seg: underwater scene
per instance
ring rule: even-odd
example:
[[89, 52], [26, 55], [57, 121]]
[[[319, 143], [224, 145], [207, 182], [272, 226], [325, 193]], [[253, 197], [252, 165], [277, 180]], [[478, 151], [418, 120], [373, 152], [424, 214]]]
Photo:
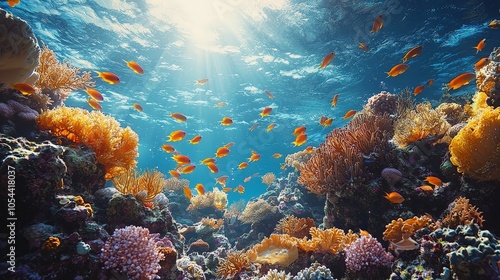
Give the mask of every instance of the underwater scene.
[[277, 280], [306, 279], [500, 279], [500, 1], [390, 0], [385, 1], [363, 0], [0, 0], [0, 176], [2, 215], [0, 279], [268, 279]]

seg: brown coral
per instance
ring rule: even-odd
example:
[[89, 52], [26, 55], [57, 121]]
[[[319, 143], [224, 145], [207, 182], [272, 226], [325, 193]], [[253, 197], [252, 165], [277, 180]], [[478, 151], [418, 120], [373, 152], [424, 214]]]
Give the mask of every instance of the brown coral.
[[432, 225], [432, 219], [425, 215], [418, 217], [416, 216], [412, 218], [405, 220], [399, 218], [396, 220], [392, 220], [390, 224], [386, 225], [386, 229], [383, 234], [383, 240], [389, 241], [395, 243], [403, 240], [408, 238], [416, 231], [420, 229]]
[[245, 252], [241, 251], [230, 252], [226, 259], [222, 261], [217, 269], [216, 274], [217, 278], [222, 279], [232, 278], [242, 271], [250, 269], [250, 261]]
[[185, 186], [189, 186], [189, 180], [185, 179], [180, 179], [173, 177], [166, 179], [165, 182], [164, 190], [167, 191], [177, 191], [181, 189]]
[[276, 177], [274, 173], [270, 172], [269, 172], [265, 174], [261, 177], [263, 183], [267, 185], [269, 185], [275, 181]]
[[247, 251], [247, 255], [250, 261], [254, 262], [271, 264], [274, 265], [287, 266], [294, 262], [298, 257], [298, 252], [297, 243], [294, 239], [289, 236], [285, 234], [271, 234], [270, 238], [265, 238], [261, 243], [256, 245]]
[[287, 234], [293, 237], [302, 238], [308, 236], [310, 229], [315, 226], [314, 221], [310, 218], [298, 218], [294, 216], [288, 215], [281, 219], [278, 223], [275, 230], [283, 234]]
[[275, 214], [277, 211], [277, 206], [272, 206], [266, 201], [262, 199], [258, 199], [257, 201], [253, 202], [248, 202], [242, 214], [237, 218], [244, 223], [248, 223], [251, 224], [263, 220], [271, 215]]
[[164, 177], [162, 173], [156, 170], [151, 171], [146, 169], [140, 176], [137, 176], [137, 172], [135, 169], [131, 169], [113, 178], [112, 181], [114, 186], [120, 193], [125, 194], [132, 194], [138, 200], [142, 202], [153, 202], [156, 196], [162, 192], [164, 187], [165, 181]]
[[42, 250], [48, 251], [52, 251], [59, 247], [61, 244], [59, 237], [51, 236], [43, 243], [42, 248]]
[[462, 122], [466, 120], [469, 116], [469, 111], [471, 110], [464, 109], [470, 107], [469, 105], [461, 106], [460, 104], [454, 103], [442, 103], [436, 107], [435, 111], [442, 115], [448, 123], [452, 126]]
[[59, 107], [52, 110], [45, 111], [38, 117], [37, 122], [40, 129], [49, 131], [52, 135], [57, 136], [65, 137], [76, 143], [81, 143], [91, 147], [96, 154], [98, 162], [105, 166], [106, 173], [104, 178], [108, 180], [136, 166], [135, 160], [138, 155], [138, 135], [129, 127], [121, 128], [119, 123], [113, 117], [105, 115], [97, 111], [90, 112], [79, 108]]
[[200, 253], [209, 251], [210, 247], [208, 243], [201, 239], [198, 239], [190, 244], [188, 251], [189, 253], [193, 252], [197, 252]]
[[458, 197], [450, 204], [450, 208], [447, 214], [443, 219], [442, 223], [446, 226], [451, 228], [455, 228], [460, 225], [466, 225], [472, 222], [472, 221], [482, 227], [484, 220], [482, 216], [482, 212], [479, 212], [477, 207], [470, 204], [469, 199], [461, 197]]

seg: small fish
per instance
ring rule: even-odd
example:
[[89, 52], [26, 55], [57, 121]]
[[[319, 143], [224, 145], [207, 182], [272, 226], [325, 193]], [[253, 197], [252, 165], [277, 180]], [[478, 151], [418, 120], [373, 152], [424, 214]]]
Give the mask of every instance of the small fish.
[[199, 195], [204, 195], [205, 193], [205, 188], [203, 184], [199, 183], [195, 186], [195, 188], [197, 191]]
[[325, 116], [321, 116], [320, 121], [319, 119], [319, 124], [322, 125], [324, 125], [324, 123], [328, 118]]
[[225, 102], [219, 102], [215, 104], [215, 107], [222, 107], [227, 105], [227, 103]]
[[388, 77], [394, 77], [399, 75], [405, 72], [409, 67], [409, 65], [405, 64], [398, 64], [394, 66], [393, 66], [389, 72], [385, 72], [388, 74]]
[[299, 135], [305, 133], [306, 129], [306, 127], [304, 126], [298, 126], [300, 127], [296, 127], [294, 130], [293, 135]]
[[202, 140], [202, 136], [198, 135], [194, 136], [190, 141], [189, 139], [189, 143], [193, 144], [197, 144]]
[[217, 165], [213, 162], [209, 162], [207, 163], [206, 164], [206, 165], [212, 174], [213, 173], [218, 173], [219, 171]]
[[142, 106], [140, 104], [136, 103], [134, 103], [132, 107], [139, 112], [142, 112], [143, 110]]
[[344, 120], [352, 117], [356, 114], [356, 111], [354, 110], [351, 110], [347, 111], [343, 117]]
[[244, 177], [244, 181], [245, 183], [249, 181], [253, 178], [253, 176], [249, 176], [245, 178]]
[[204, 79], [197, 80], [195, 81], [195, 85], [205, 85], [209, 80], [208, 78], [204, 78]]
[[273, 99], [275, 98], [269, 90], [265, 90], [265, 94], [266, 94], [268, 98]]
[[328, 118], [324, 121], [323, 126], [326, 127], [327, 127], [331, 125], [333, 121], [333, 118]]
[[254, 162], [259, 160], [261, 156], [261, 155], [256, 152], [252, 150], [251, 153], [251, 157], [247, 160], [250, 162]]
[[229, 125], [233, 124], [233, 120], [231, 118], [227, 117], [222, 117], [224, 118], [220, 121], [221, 125], [225, 126], [229, 126]]
[[270, 132], [276, 125], [275, 123], [270, 123], [272, 124], [269, 124], [266, 130], [266, 132]]
[[222, 185], [222, 186], [226, 186], [226, 181], [228, 178], [228, 176], [226, 175], [219, 177], [214, 180], [216, 180], [216, 184], [218, 183]]
[[415, 189], [418, 191], [421, 191], [427, 193], [433, 192], [434, 190], [432, 186], [427, 185], [423, 185]]
[[214, 163], [216, 161], [215, 158], [206, 158], [201, 161], [199, 162], [202, 164]]
[[16, 5], [20, 3], [20, 0], [7, 0], [8, 3], [10, 7], [14, 7]]
[[228, 149], [232, 147], [235, 143], [234, 142], [230, 142], [226, 144], [225, 143], [224, 147], [228, 148]]
[[20, 92], [21, 92], [21, 94], [25, 96], [29, 96], [36, 92], [36, 90], [32, 85], [25, 83], [19, 83], [12, 85], [12, 88]]
[[439, 186], [438, 187], [442, 186], [442, 182], [440, 178], [433, 176], [429, 176], [425, 178], [424, 181], [426, 181], [431, 184], [435, 186]]
[[277, 159], [282, 157], [282, 154], [278, 153], [275, 153], [271, 156], [274, 156], [272, 157]]
[[360, 229], [360, 233], [359, 234], [360, 236], [371, 237], [371, 235], [368, 231]]
[[246, 162], [242, 162], [238, 165], [238, 169], [243, 169], [247, 167], [248, 167], [248, 163]]
[[307, 134], [303, 133], [305, 134], [301, 134], [297, 136], [294, 142], [291, 143], [294, 144], [294, 148], [296, 146], [300, 146], [307, 142]]
[[184, 166], [181, 170], [180, 173], [185, 174], [189, 174], [193, 172], [196, 168], [196, 166], [194, 165], [188, 165]]
[[485, 41], [486, 39], [485, 38], [481, 40], [477, 45], [478, 46], [473, 47], [477, 50], [476, 53], [476, 54], [480, 51], [485, 47]]
[[335, 53], [333, 52], [331, 52], [327, 54], [323, 59], [319, 67], [317, 68], [321, 69], [325, 68], [334, 58], [335, 57]]
[[187, 119], [188, 118], [184, 115], [180, 113], [174, 112], [173, 114], [171, 111], [170, 116], [173, 118], [177, 121], [180, 122], [185, 122]]
[[162, 150], [163, 150], [168, 153], [173, 153], [175, 150], [176, 149], [172, 146], [167, 144], [163, 144], [162, 146]]
[[311, 146], [307, 146], [305, 149], [306, 152], [311, 153], [312, 153], [312, 152], [314, 148]]
[[222, 190], [227, 193], [228, 191], [229, 193], [232, 189], [228, 187], [223, 187], [223, 189]]
[[168, 137], [167, 141], [169, 141], [176, 142], [181, 140], [185, 137], [186, 133], [184, 131], [180, 130], [177, 130], [172, 132], [171, 131], [170, 135], [166, 136]]
[[409, 50], [404, 56], [402, 60], [403, 63], [405, 63], [408, 59], [413, 58], [419, 55], [421, 52], [423, 48], [423, 46], [418, 46]]
[[100, 110], [98, 111], [102, 110], [102, 106], [99, 103], [99, 102], [94, 99], [90, 98], [88, 99], [87, 100], [87, 101], [91, 108], [95, 109], [96, 110]]
[[420, 85], [416, 87], [415, 87], [413, 91], [413, 93], [415, 96], [422, 92], [424, 88], [424, 85]]
[[251, 131], [255, 130], [257, 128], [258, 124], [259, 123], [255, 123], [248, 129]]
[[429, 79], [426, 84], [428, 85], [426, 86], [432, 86], [434, 82], [434, 79]]
[[181, 175], [178, 171], [174, 170], [170, 170], [169, 173], [172, 177], [179, 178], [181, 177]]
[[238, 193], [243, 194], [245, 190], [245, 188], [241, 185], [239, 185], [235, 188], [234, 188], [233, 192], [240, 192]]
[[109, 72], [103, 72], [95, 71], [102, 80], [110, 84], [116, 84], [120, 83], [120, 80], [118, 76], [113, 73]]
[[336, 107], [338, 101], [339, 95], [340, 94], [335, 94], [333, 97], [332, 102], [331, 100], [331, 105], [332, 107]]
[[133, 61], [129, 61], [123, 60], [131, 70], [137, 74], [144, 74], [144, 70], [143, 69], [138, 63]]
[[88, 86], [85, 90], [88, 95], [97, 101], [102, 101], [104, 100], [102, 94], [98, 91], [92, 88], [88, 88]]
[[187, 198], [190, 200], [192, 199], [192, 193], [188, 186], [184, 186], [183, 188], [184, 194], [186, 197]]
[[475, 63], [474, 67], [475, 71], [478, 71], [488, 64], [490, 60], [488, 59], [490, 58], [483, 58], [481, 59], [477, 62]]
[[188, 156], [182, 155], [178, 154], [180, 155], [175, 155], [170, 158], [174, 159], [178, 164], [186, 165], [184, 164], [190, 164], [191, 162], [190, 158]]
[[488, 24], [488, 26], [489, 28], [496, 29], [500, 28], [500, 20], [495, 20], [497, 19], [493, 20]]
[[260, 114], [261, 118], [262, 117], [268, 116], [271, 113], [272, 109], [271, 107], [265, 107]]
[[464, 73], [457, 76], [453, 79], [447, 84], [448, 88], [455, 90], [465, 85], [469, 84], [470, 81], [476, 77], [477, 76], [473, 73]]
[[384, 16], [380, 15], [376, 17], [372, 26], [371, 32], [374, 33], [378, 32], [383, 26], [384, 22], [383, 17]]
[[369, 48], [365, 43], [361, 42], [359, 44], [359, 48], [363, 50], [364, 52], [368, 52], [370, 50]]
[[224, 157], [228, 155], [230, 151], [229, 149], [223, 146], [223, 147], [218, 148], [215, 154], [216, 157], [220, 158]]
[[386, 195], [384, 197], [388, 200], [393, 203], [398, 204], [402, 203], [405, 199], [399, 193], [395, 192], [390, 192], [392, 193], [386, 193]]

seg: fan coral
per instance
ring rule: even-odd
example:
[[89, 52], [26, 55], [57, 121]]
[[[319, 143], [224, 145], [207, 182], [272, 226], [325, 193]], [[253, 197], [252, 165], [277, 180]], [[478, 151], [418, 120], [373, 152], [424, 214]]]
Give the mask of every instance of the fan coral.
[[401, 217], [396, 220], [392, 220], [390, 224], [386, 225], [386, 229], [383, 234], [383, 240], [389, 241], [395, 243], [403, 240], [408, 238], [416, 231], [427, 226], [431, 226], [432, 222], [431, 218], [425, 215], [411, 218], [404, 221]]
[[397, 107], [396, 104], [396, 95], [390, 93], [385, 91], [381, 91], [381, 92], [369, 98], [365, 106], [365, 110], [376, 115], [383, 116], [381, 115], [387, 114], [391, 115], [391, 114], [395, 113]]
[[274, 173], [270, 172], [265, 174], [261, 177], [263, 183], [267, 185], [269, 185], [273, 182], [275, 181], [276, 177]]
[[278, 223], [275, 230], [283, 234], [287, 234], [293, 237], [302, 238], [307, 236], [311, 228], [315, 226], [313, 219], [309, 218], [298, 218], [294, 216], [288, 215], [281, 219]]
[[476, 79], [477, 89], [487, 95], [486, 102], [489, 106], [496, 108], [500, 106], [500, 48], [495, 48], [492, 52], [489, 57], [489, 63], [484, 67], [476, 71]]
[[236, 251], [228, 254], [227, 258], [221, 262], [217, 270], [216, 275], [219, 278], [226, 279], [235, 277], [239, 273], [245, 270], [250, 270], [250, 261], [246, 254], [242, 251]]
[[143, 172], [140, 176], [137, 176], [137, 173], [135, 169], [131, 169], [111, 179], [115, 188], [122, 194], [131, 194], [138, 200], [142, 202], [153, 202], [156, 196], [162, 192], [165, 184], [165, 180], [162, 173], [156, 170], [151, 171], [147, 170]]
[[7, 85], [19, 83], [26, 83], [33, 84], [38, 78], [38, 74], [34, 71], [37, 66], [40, 53], [40, 49], [36, 38], [28, 24], [23, 20], [9, 13], [0, 8], [0, 30], [3, 30], [0, 34], [0, 87], [2, 83]]
[[264, 200], [259, 198], [256, 202], [248, 202], [243, 212], [237, 219], [243, 222], [251, 224], [257, 222], [261, 221], [277, 212], [277, 206], [271, 206], [268, 202]]
[[40, 129], [49, 131], [52, 135], [65, 137], [76, 143], [81, 143], [91, 147], [96, 154], [98, 162], [104, 165], [106, 171], [105, 178], [108, 180], [116, 176], [125, 171], [135, 167], [136, 163], [135, 159], [138, 155], [138, 135], [129, 127], [121, 128], [119, 123], [113, 117], [105, 115], [97, 111], [90, 112], [79, 108], [59, 107], [52, 110], [41, 113], [37, 120]]
[[477, 207], [474, 206], [469, 203], [469, 199], [461, 197], [457, 197], [450, 205], [449, 213], [443, 218], [442, 224], [446, 226], [451, 228], [455, 228], [460, 225], [466, 225], [472, 222], [477, 223], [480, 227], [484, 221], [482, 216], [482, 212], [479, 212]]
[[127, 227], [115, 230], [112, 236], [106, 242], [103, 247], [100, 256], [100, 260], [106, 269], [113, 269], [123, 274], [130, 279], [154, 279], [158, 276], [156, 274], [160, 268], [159, 262], [165, 257], [159, 251], [156, 244], [156, 240], [151, 236], [147, 228], [132, 226]]
[[388, 253], [376, 239], [370, 236], [362, 236], [351, 244], [345, 249], [346, 257], [346, 267], [348, 270], [359, 271], [363, 270], [376, 268], [380, 266], [390, 266], [392, 262], [393, 258], [392, 254]]
[[304, 164], [300, 168], [300, 175], [297, 182], [305, 185], [306, 189], [313, 193], [321, 195], [330, 192], [337, 196], [341, 196], [344, 191], [351, 190], [347, 186], [348, 183], [361, 180], [364, 168], [364, 160], [363, 155], [367, 155], [373, 152], [378, 154], [380, 158], [384, 158], [389, 146], [388, 141], [392, 127], [392, 121], [388, 115], [380, 116], [362, 114], [358, 114], [345, 128], [339, 128], [335, 129], [326, 137], [326, 141], [322, 144], [314, 155]]
[[283, 266], [288, 266], [295, 261], [298, 257], [298, 253], [297, 242], [289, 236], [285, 234], [271, 234], [269, 238], [265, 238], [261, 243], [256, 245], [247, 251], [247, 255], [250, 261], [260, 263], [264, 263]]

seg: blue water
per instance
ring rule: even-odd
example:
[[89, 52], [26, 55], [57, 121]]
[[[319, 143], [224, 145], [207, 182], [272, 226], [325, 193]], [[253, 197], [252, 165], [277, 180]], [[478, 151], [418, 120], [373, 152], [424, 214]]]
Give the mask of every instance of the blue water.
[[[170, 132], [181, 128], [188, 133], [184, 140], [173, 144], [176, 149], [197, 163], [204, 158], [213, 156], [217, 148], [229, 142], [235, 142], [229, 155], [217, 161], [220, 172], [212, 175], [205, 166], [199, 165], [193, 174], [183, 175], [191, 184], [202, 183], [210, 190], [218, 176], [229, 175], [228, 186], [233, 188], [242, 183], [246, 190], [244, 194], [230, 192], [229, 200], [247, 199], [264, 192], [266, 187], [259, 176], [272, 171], [278, 176], [283, 172], [280, 168], [286, 155], [302, 150], [307, 145], [320, 146], [328, 132], [347, 123], [342, 117], [350, 109], [361, 110], [367, 99], [382, 90], [397, 93], [407, 87], [412, 88], [434, 78], [436, 84], [427, 88], [415, 98], [438, 102], [444, 85], [460, 73], [473, 71], [474, 63], [500, 45], [500, 31], [486, 27], [491, 20], [500, 18], [500, 1], [448, 1], [440, 0], [416, 1], [371, 1], [323, 0], [297, 1], [275, 0], [145, 0], [141, 1], [107, 0], [92, 1], [78, 0], [21, 0], [21, 4], [11, 8], [3, 1], [0, 6], [29, 23], [40, 41], [56, 52], [58, 58], [86, 71], [110, 71], [120, 76], [121, 84], [110, 85], [95, 77], [96, 87], [104, 96], [103, 112], [113, 116], [125, 126], [130, 126], [140, 135], [138, 168], [157, 168], [165, 174], [177, 164], [161, 148]], [[422, 54], [408, 61], [410, 68], [400, 76], [388, 78], [386, 72], [399, 63], [406, 52], [417, 45], [424, 46]], [[293, 128], [306, 124], [309, 139], [303, 147], [293, 147]], [[65, 105], [89, 109], [84, 91], [71, 93]], [[238, 170], [237, 165], [250, 157], [252, 149], [263, 156], [244, 170]], [[135, 60], [146, 70], [144, 75], [134, 74], [122, 60]], [[374, 18], [380, 14], [386, 19], [380, 32], [370, 33]], [[336, 53], [335, 59], [324, 69], [317, 69], [323, 57], [331, 51]], [[168, 116], [170, 112], [180, 112], [188, 117], [187, 123], [178, 123]], [[323, 128], [317, 123], [322, 115], [335, 118], [331, 127]], [[475, 90], [473, 83], [457, 90], [452, 94], [464, 94]], [[235, 123], [227, 128], [218, 123], [224, 116], [231, 117]], [[258, 114], [266, 105], [274, 108], [270, 116], [262, 118]], [[473, 47], [485, 37], [487, 46], [477, 54]], [[198, 133], [204, 138], [197, 146], [186, 142]], [[336, 108], [329, 106], [335, 93], [341, 94]], [[242, 179], [257, 172], [261, 174], [246, 184]], [[130, 106], [138, 102], [145, 109], [141, 114]], [[366, 53], [357, 47], [362, 41], [371, 49]], [[206, 85], [195, 85], [194, 80], [209, 78]], [[270, 133], [264, 131], [270, 123], [278, 124]], [[263, 93], [267, 89], [276, 97], [273, 101]], [[222, 101], [229, 104], [218, 109], [215, 104]], [[283, 153], [282, 159], [272, 158], [273, 153]], [[259, 126], [253, 131], [248, 130], [256, 121]]]

